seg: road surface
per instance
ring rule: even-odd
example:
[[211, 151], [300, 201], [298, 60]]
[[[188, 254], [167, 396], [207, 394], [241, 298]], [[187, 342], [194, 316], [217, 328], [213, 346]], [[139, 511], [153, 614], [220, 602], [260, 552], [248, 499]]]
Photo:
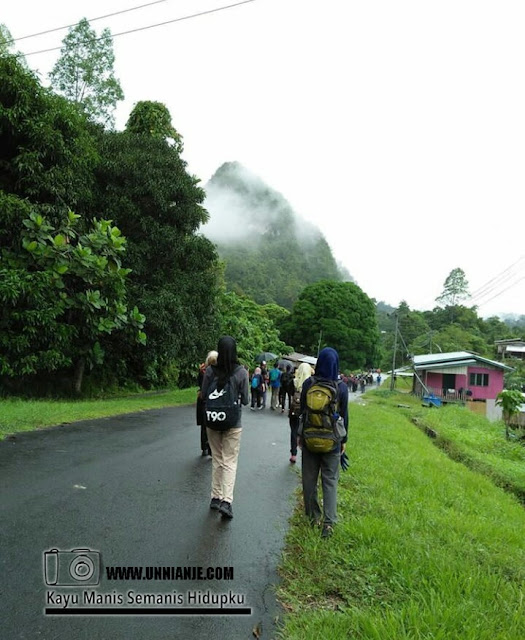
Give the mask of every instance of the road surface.
[[[276, 618], [282, 614], [273, 592], [278, 579], [277, 568], [300, 477], [297, 469], [289, 463], [289, 424], [285, 413], [243, 410], [244, 425], [233, 508], [234, 520], [226, 521], [209, 509], [211, 460], [200, 456], [199, 434], [193, 405], [83, 422], [24, 434], [0, 443], [1, 637], [5, 640], [26, 639], [103, 640], [241, 639], [254, 637], [275, 638]], [[252, 611], [248, 616], [227, 613], [166, 615], [158, 606], [181, 610], [218, 605], [205, 599], [219, 594], [230, 599], [225, 606]], [[177, 567], [197, 567], [223, 571], [222, 580], [181, 579]], [[143, 567], [142, 580], [108, 580], [107, 567]], [[143, 579], [147, 567], [174, 567], [166, 580]], [[137, 615], [143, 608], [122, 614], [123, 608], [152, 607], [154, 615]], [[94, 612], [88, 616], [68, 613], [88, 605]], [[137, 602], [136, 594], [148, 594], [149, 602]], [[115, 609], [115, 614], [107, 615], [104, 607]], [[174, 601], [155, 602], [169, 595]], [[224, 578], [233, 568], [232, 580]], [[59, 608], [69, 615], [56, 615]], [[93, 599], [106, 599], [103, 605]]]

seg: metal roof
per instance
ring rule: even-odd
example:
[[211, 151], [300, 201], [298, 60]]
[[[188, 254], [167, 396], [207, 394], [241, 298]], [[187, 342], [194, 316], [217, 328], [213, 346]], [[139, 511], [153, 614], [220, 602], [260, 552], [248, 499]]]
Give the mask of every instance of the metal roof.
[[295, 352], [294, 353], [286, 355], [281, 358], [284, 360], [289, 360], [293, 362], [305, 362], [311, 365], [316, 366], [317, 358], [303, 354]]
[[512, 370], [512, 368], [499, 362], [488, 359], [471, 352], [461, 351], [444, 353], [418, 355], [414, 356], [414, 367], [416, 370], [440, 367], [465, 366], [471, 364], [486, 364], [498, 368], [508, 370]]

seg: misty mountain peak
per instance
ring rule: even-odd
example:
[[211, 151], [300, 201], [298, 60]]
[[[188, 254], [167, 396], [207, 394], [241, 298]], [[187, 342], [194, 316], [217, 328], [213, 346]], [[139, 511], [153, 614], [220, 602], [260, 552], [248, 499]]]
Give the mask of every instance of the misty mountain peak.
[[[204, 205], [210, 216], [209, 221], [203, 228], [204, 235], [217, 244], [219, 253], [226, 265], [225, 278], [229, 287], [246, 293], [260, 303], [275, 302], [289, 308], [305, 285], [322, 279], [345, 280], [352, 279], [338, 268], [329, 246], [320, 230], [315, 226], [298, 216], [284, 196], [269, 186], [259, 177], [237, 162], [227, 162], [220, 166], [205, 186], [206, 198]], [[247, 268], [252, 262], [256, 265], [253, 269]]]

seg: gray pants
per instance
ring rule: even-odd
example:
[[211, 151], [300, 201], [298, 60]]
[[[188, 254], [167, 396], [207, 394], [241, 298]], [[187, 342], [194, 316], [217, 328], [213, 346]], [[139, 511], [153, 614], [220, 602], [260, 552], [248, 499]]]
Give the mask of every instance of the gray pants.
[[[323, 454], [311, 453], [303, 443], [302, 452], [302, 477], [303, 495], [306, 515], [313, 521], [319, 521], [322, 515], [324, 524], [334, 525], [337, 521], [337, 485], [339, 476], [340, 452]], [[323, 515], [318, 501], [318, 479], [320, 473], [321, 479], [323, 502]]]

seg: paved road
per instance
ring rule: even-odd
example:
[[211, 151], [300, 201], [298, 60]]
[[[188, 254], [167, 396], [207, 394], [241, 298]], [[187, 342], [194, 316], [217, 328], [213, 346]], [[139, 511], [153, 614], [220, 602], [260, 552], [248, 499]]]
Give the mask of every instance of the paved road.
[[[275, 638], [275, 617], [281, 614], [272, 591], [278, 580], [276, 570], [300, 474], [289, 464], [289, 428], [286, 416], [266, 410], [257, 413], [244, 410], [245, 426], [242, 439], [234, 506], [234, 519], [226, 522], [208, 508], [211, 460], [200, 457], [198, 429], [195, 424], [193, 407], [181, 407], [79, 423], [21, 435], [0, 443], [0, 574], [0, 636], [6, 640], [25, 639], [76, 640], [208, 638], [225, 639], [253, 638], [252, 631], [257, 626], [262, 638]], [[57, 605], [57, 596], [93, 591], [95, 587], [46, 587], [43, 576], [43, 552], [53, 549], [68, 551], [81, 547], [101, 552], [101, 578], [97, 593], [127, 596], [128, 591], [162, 594], [179, 594], [187, 607], [195, 604], [186, 600], [193, 591], [244, 595], [244, 603], [234, 603], [252, 609], [252, 615], [59, 616], [44, 616], [44, 607]], [[109, 581], [105, 575], [105, 566], [234, 567], [233, 581]], [[66, 562], [77, 556], [60, 555], [59, 581], [67, 579]]]

